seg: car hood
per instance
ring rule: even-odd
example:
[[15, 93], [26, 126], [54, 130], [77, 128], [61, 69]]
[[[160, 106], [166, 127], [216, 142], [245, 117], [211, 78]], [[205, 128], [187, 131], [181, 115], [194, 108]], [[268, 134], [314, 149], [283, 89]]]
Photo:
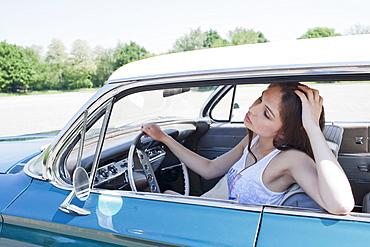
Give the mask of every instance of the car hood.
[[41, 153], [41, 152], [45, 146], [50, 144], [55, 137], [58, 132], [57, 130], [56, 132], [52, 132], [35, 134], [25, 135], [12, 137], [8, 137], [0, 138], [0, 174], [9, 172], [10, 170], [18, 164], [25, 163], [30, 159]]

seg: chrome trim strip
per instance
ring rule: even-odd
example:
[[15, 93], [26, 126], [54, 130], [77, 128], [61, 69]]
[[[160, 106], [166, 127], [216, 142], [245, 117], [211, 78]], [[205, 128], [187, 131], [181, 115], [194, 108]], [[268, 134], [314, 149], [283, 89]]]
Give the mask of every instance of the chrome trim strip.
[[32, 164], [43, 154], [40, 154], [36, 156], [30, 160], [25, 164], [23, 169], [26, 174], [27, 175], [33, 178], [40, 180], [46, 181], [48, 180], [44, 179], [41, 175], [36, 175], [35, 173], [31, 172], [29, 168], [30, 168], [30, 164]]
[[355, 221], [364, 222], [370, 222], [370, 214], [364, 213], [362, 213], [352, 212], [347, 215], [335, 215], [319, 210], [311, 209], [313, 210], [307, 209], [303, 209], [286, 207], [272, 206], [266, 206], [264, 209], [264, 213], [266, 213], [288, 215], [307, 217], [321, 218], [337, 220]]
[[267, 66], [229, 69], [220, 69], [205, 71], [192, 71], [157, 75], [153, 75], [127, 78], [112, 79], [107, 82], [107, 84], [111, 84], [135, 81], [135, 82], [142, 81], [155, 81], [160, 80], [167, 83], [182, 81], [184, 82], [198, 80], [217, 80], [225, 78], [231, 79], [244, 77], [245, 78], [254, 78], [270, 76], [282, 76], [305, 75], [320, 75], [339, 74], [343, 75], [360, 73], [361, 74], [370, 72], [370, 62], [360, 61], [362, 62], [340, 63], [310, 64], [308, 65]]
[[94, 158], [93, 162], [89, 179], [90, 179], [89, 184], [89, 189], [93, 188], [94, 184], [94, 181], [100, 158], [103, 144], [107, 129], [113, 103], [113, 99], [112, 97], [110, 101], [107, 105], [103, 121], [99, 135], [98, 143], [97, 144]]
[[158, 193], [143, 192], [121, 191], [115, 191], [100, 189], [95, 189], [91, 191], [91, 193], [108, 195], [140, 199], [145, 199], [158, 201], [178, 203], [188, 204], [202, 206], [209, 206], [213, 207], [233, 209], [245, 211], [262, 212], [263, 207], [262, 205], [242, 204], [236, 202], [236, 201], [216, 199], [199, 197], [192, 196], [174, 195]]

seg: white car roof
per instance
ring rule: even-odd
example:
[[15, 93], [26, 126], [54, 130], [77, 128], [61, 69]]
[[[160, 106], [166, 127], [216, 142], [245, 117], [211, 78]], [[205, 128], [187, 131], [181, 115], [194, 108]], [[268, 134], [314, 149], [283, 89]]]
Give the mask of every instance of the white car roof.
[[178, 76], [209, 74], [214, 74], [227, 72], [284, 69], [315, 68], [342, 66], [370, 65], [370, 35], [364, 35], [340, 36], [334, 37], [283, 41], [233, 46], [207, 49], [163, 55], [133, 62], [123, 66], [113, 73], [109, 79], [108, 83], [120, 82], [138, 80], [154, 79]]

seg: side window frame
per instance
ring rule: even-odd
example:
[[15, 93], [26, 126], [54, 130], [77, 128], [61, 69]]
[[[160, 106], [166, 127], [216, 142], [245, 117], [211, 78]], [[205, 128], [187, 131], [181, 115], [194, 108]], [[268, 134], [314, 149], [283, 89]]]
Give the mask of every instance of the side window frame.
[[[202, 111], [202, 115], [203, 117], [207, 116], [216, 122], [231, 122], [232, 118], [234, 101], [235, 100], [236, 86], [237, 85], [226, 85], [219, 90], [215, 92], [215, 94], [211, 96], [207, 104], [203, 107]], [[231, 93], [232, 94], [231, 99], [231, 101], [226, 103], [226, 105], [229, 104], [228, 114], [227, 118], [223, 119], [216, 119], [214, 116], [214, 111], [216, 107], [220, 102], [224, 100], [226, 96], [227, 96]]]
[[[89, 113], [89, 111], [85, 110], [79, 119], [80, 119], [76, 126], [71, 132], [69, 137], [65, 141], [59, 152], [56, 157], [53, 163], [54, 170], [58, 173], [54, 176], [59, 184], [67, 184], [71, 185], [71, 175], [74, 172], [68, 171], [66, 162], [68, 158], [71, 154], [74, 147], [79, 144], [78, 154], [77, 159], [76, 165], [73, 170], [82, 163], [82, 158], [85, 146], [86, 134], [93, 125], [103, 117], [104, 119], [100, 127], [99, 135], [94, 156], [93, 162], [93, 166], [97, 166], [100, 156], [106, 133], [109, 120], [110, 114], [112, 110], [112, 106], [115, 100], [113, 96], [107, 100], [99, 107]], [[92, 168], [91, 171], [95, 173]]]

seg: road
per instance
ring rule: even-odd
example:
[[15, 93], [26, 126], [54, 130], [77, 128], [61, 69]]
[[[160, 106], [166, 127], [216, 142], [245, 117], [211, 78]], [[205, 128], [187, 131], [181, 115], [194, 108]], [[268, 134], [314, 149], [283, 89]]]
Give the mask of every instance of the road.
[[[57, 130], [61, 129], [84, 103], [95, 93], [91, 92], [68, 92], [66, 93], [35, 95], [29, 95], [0, 97], [0, 136], [11, 136]], [[329, 84], [315, 84], [311, 86], [320, 90], [321, 94], [324, 98], [324, 103], [326, 111], [326, 119], [343, 121], [347, 120], [356, 121], [370, 121], [370, 101], [369, 97], [370, 89], [370, 83], [343, 83], [335, 85]], [[266, 87], [263, 85], [251, 87], [251, 91], [257, 99], [261, 91]]]
[[0, 136], [11, 136], [23, 134], [36, 133], [56, 130], [60, 130], [86, 101], [95, 93], [92, 92], [69, 92], [65, 93], [50, 94], [36, 95], [28, 95], [14, 96], [0, 97], [0, 112], [1, 116], [0, 125]]

